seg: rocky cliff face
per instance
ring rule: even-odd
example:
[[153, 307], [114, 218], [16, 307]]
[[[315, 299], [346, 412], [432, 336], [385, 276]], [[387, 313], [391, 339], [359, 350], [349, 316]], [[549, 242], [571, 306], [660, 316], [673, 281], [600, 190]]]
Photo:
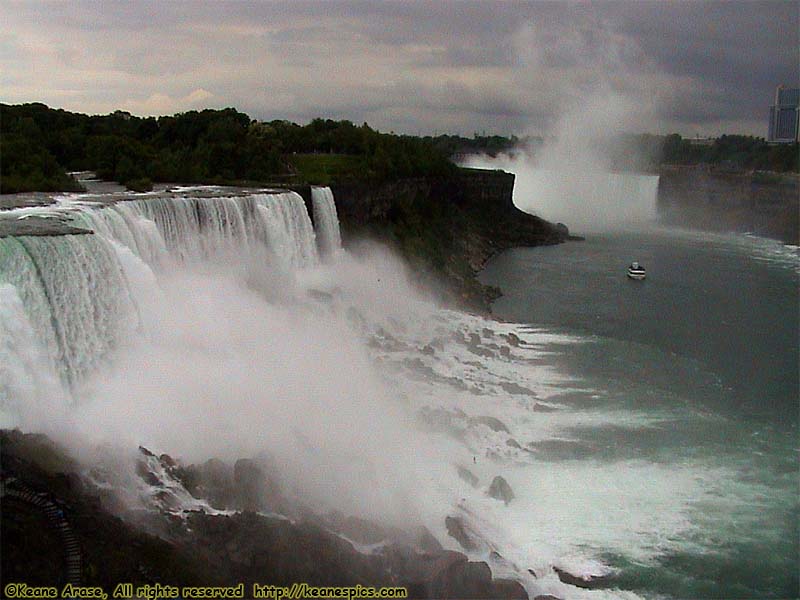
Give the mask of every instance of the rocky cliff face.
[[514, 175], [506, 172], [471, 169], [461, 169], [453, 177], [410, 179], [378, 185], [361, 183], [332, 185], [345, 242], [365, 235], [389, 242], [426, 278], [443, 280], [449, 284], [444, 296], [468, 308], [485, 310], [498, 291], [479, 284], [474, 277], [492, 255], [509, 247], [557, 244], [569, 238], [567, 228], [520, 211], [513, 204]]
[[764, 173], [734, 173], [700, 167], [665, 166], [661, 169], [658, 196], [659, 219], [668, 224], [720, 231], [752, 232], [757, 234], [782, 240], [787, 243], [797, 244], [800, 236], [800, 180], [797, 175]]
[[[0, 494], [2, 498], [0, 550], [0, 585], [15, 583], [63, 588], [66, 583], [100, 588], [110, 595], [122, 581], [139, 588], [205, 586], [244, 587], [244, 598], [252, 597], [255, 584], [291, 587], [295, 583], [305, 582], [312, 586], [398, 586], [407, 588], [409, 598], [529, 598], [523, 586], [516, 581], [494, 577], [487, 562], [472, 562], [463, 553], [444, 550], [428, 531], [404, 532], [375, 523], [335, 514], [319, 515], [302, 506], [286, 504], [290, 516], [273, 512], [280, 497], [274, 477], [260, 469], [252, 459], [242, 459], [232, 466], [214, 458], [201, 466], [185, 465], [166, 455], [158, 457], [141, 447], [136, 472], [146, 486], [137, 489], [154, 491], [146, 506], [130, 508], [109, 485], [97, 486], [93, 476], [104, 477], [102, 464], [87, 474], [66, 451], [44, 436], [0, 429]], [[182, 510], [172, 500], [189, 483], [193, 497], [221, 510]]]

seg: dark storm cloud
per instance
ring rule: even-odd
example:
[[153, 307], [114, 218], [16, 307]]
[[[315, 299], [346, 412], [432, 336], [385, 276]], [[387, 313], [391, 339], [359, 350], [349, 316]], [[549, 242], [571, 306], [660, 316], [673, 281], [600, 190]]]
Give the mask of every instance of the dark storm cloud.
[[379, 2], [101, 2], [5, 2], [1, 8], [7, 27], [0, 34], [0, 81], [4, 101], [43, 101], [75, 110], [104, 112], [121, 107], [139, 113], [171, 112], [205, 106], [237, 106], [259, 118], [290, 118], [303, 121], [321, 115], [368, 121], [379, 128], [412, 131], [545, 130], [565, 107], [602, 93], [624, 97], [627, 105], [641, 107], [641, 115], [629, 125], [656, 130], [765, 133], [768, 106], [777, 83], [798, 84], [798, 11], [796, 2]]

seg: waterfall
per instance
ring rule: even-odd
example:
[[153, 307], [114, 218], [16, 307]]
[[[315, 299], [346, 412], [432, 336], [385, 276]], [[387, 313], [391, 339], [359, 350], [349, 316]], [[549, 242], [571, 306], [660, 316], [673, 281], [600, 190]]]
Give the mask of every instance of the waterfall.
[[[109, 203], [70, 202], [48, 208], [70, 218], [75, 225], [94, 231], [94, 235], [0, 237], [0, 286], [3, 302], [0, 306], [0, 356], [15, 352], [28, 331], [34, 331], [38, 348], [53, 373], [71, 388], [90, 374], [119, 343], [139, 326], [139, 306], [157, 275], [167, 264], [200, 263], [221, 254], [246, 255], [260, 249], [269, 251], [280, 264], [289, 269], [313, 266], [319, 261], [315, 233], [302, 197], [293, 192], [230, 195], [160, 196]], [[0, 370], [0, 403], [7, 405], [10, 397], [19, 397], [20, 378], [7, 365]], [[20, 309], [24, 307], [25, 325], [20, 324]], [[339, 226], [325, 221], [328, 231]], [[15, 218], [12, 210], [2, 218]], [[329, 209], [335, 220], [335, 207]]]
[[309, 266], [318, 262], [318, 256], [316, 242], [316, 236], [302, 197], [293, 191], [284, 194], [274, 195], [260, 195], [254, 197], [256, 207], [266, 232], [266, 239], [275, 256], [283, 260], [288, 266], [295, 267]]
[[659, 177], [629, 173], [612, 173], [596, 171], [555, 171], [539, 169], [518, 172], [514, 195], [515, 204], [524, 211], [539, 215], [549, 220], [566, 223], [573, 231], [595, 231], [655, 222], [657, 216], [656, 203]]
[[551, 221], [564, 223], [575, 233], [609, 230], [651, 224], [657, 220], [657, 206], [658, 176], [626, 172], [615, 173], [602, 170], [591, 160], [582, 165], [571, 165], [555, 160], [548, 161], [549, 168], [543, 168], [529, 156], [521, 154], [512, 156], [503, 155], [493, 158], [478, 156], [472, 157], [464, 163], [468, 166], [486, 169], [501, 169], [515, 174], [514, 203], [519, 209]]
[[327, 187], [311, 187], [314, 217], [318, 235], [319, 247], [323, 255], [331, 255], [341, 248], [341, 237], [338, 217], [332, 191]]
[[[101, 236], [85, 235], [77, 236], [7, 238], [2, 240], [1, 254], [4, 265], [0, 278], [16, 287], [32, 325], [58, 372], [67, 383], [74, 383], [92, 370], [98, 362], [125, 334], [135, 310], [122, 269], [113, 246]], [[17, 265], [7, 263], [19, 260]]]
[[234, 251], [249, 247], [266, 246], [288, 266], [298, 268], [314, 265], [317, 261], [315, 233], [301, 196], [293, 192], [274, 194], [256, 194], [226, 197], [215, 196], [201, 197], [161, 197], [117, 203], [101, 209], [83, 208], [76, 220], [106, 238], [114, 240], [126, 246], [148, 264], [157, 265], [168, 256], [183, 261], [201, 261], [221, 252]]
[[[58, 403], [62, 394], [56, 371], [56, 365], [43, 349], [17, 289], [13, 285], [0, 283], [0, 427], [6, 428], [24, 423], [26, 413], [35, 412], [37, 408]], [[55, 346], [55, 339], [50, 339], [43, 342]], [[3, 251], [2, 245], [4, 241], [0, 239], [0, 257]], [[45, 330], [46, 335], [53, 331]], [[7, 410], [10, 414], [4, 415]]]

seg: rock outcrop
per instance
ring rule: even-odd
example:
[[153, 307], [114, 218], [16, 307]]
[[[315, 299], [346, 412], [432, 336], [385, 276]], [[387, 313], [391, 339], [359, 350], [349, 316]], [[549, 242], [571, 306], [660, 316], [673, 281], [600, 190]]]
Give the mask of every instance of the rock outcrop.
[[596, 589], [608, 585], [610, 578], [605, 576], [576, 576], [564, 570], [554, 566], [553, 569], [562, 583], [585, 589]]
[[[182, 475], [198, 496], [209, 494], [229, 512], [216, 515], [202, 510], [175, 512], [127, 510], [123, 503], [112, 503], [113, 489], [95, 486], [66, 452], [45, 437], [0, 430], [0, 470], [3, 498], [1, 547], [3, 581], [34, 582], [38, 585], [61, 585], [67, 568], [64, 545], [37, 504], [18, 500], [12, 489], [36, 490], [32, 497], [44, 506], [57, 508], [58, 516], [74, 531], [75, 541], [69, 550], [80, 557], [78, 578], [83, 586], [100, 586], [110, 595], [117, 583], [182, 586], [231, 586], [243, 583], [248, 597], [253, 584], [291, 585], [301, 581], [313, 586], [407, 586], [410, 598], [528, 598], [519, 582], [493, 578], [490, 567], [484, 562], [472, 562], [462, 553], [443, 550], [429, 531], [421, 529], [404, 533], [358, 518], [335, 514], [321, 517], [298, 505], [296, 518], [261, 514], [252, 510], [232, 511], [238, 503], [256, 507], [268, 503], [275, 477], [262, 461], [240, 460], [232, 466], [221, 461], [209, 461], [198, 467], [186, 466], [167, 455], [156, 456], [142, 447], [136, 469], [141, 480], [156, 489], [168, 480], [172, 486]], [[354, 543], [376, 544], [370, 551], [360, 550]]]
[[503, 250], [513, 247], [557, 244], [569, 238], [566, 227], [520, 211], [513, 203], [514, 175], [506, 172], [461, 168], [453, 177], [408, 179], [377, 185], [366, 183], [344, 183], [332, 185], [345, 242], [364, 235], [390, 243], [420, 271], [433, 280], [443, 280], [450, 285], [447, 295], [449, 299], [469, 308], [487, 310], [490, 301], [499, 295], [499, 290], [480, 285], [474, 277], [490, 257]]
[[464, 550], [471, 551], [477, 549], [477, 545], [468, 533], [463, 521], [460, 517], [447, 516], [445, 520], [445, 524], [449, 535], [458, 542]]
[[487, 492], [490, 497], [503, 501], [507, 505], [513, 500], [515, 496], [508, 482], [501, 476], [496, 476], [491, 483]]

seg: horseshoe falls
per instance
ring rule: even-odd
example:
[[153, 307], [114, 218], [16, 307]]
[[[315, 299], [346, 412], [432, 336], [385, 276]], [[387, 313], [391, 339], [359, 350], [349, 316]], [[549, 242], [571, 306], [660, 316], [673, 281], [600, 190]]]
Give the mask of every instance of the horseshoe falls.
[[503, 155], [493, 158], [474, 156], [466, 160], [469, 166], [485, 169], [501, 169], [515, 174], [514, 203], [523, 211], [541, 216], [549, 221], [568, 223], [571, 231], [578, 233], [605, 231], [624, 228], [637, 228], [657, 221], [656, 205], [659, 176], [628, 173], [615, 173], [600, 169], [589, 162], [579, 165], [562, 164], [552, 158], [541, 167], [525, 154], [508, 156]]
[[[642, 226], [636, 233], [605, 232], [580, 244], [513, 250], [495, 258], [481, 276], [506, 294], [493, 307], [503, 322], [440, 307], [415, 286], [406, 266], [381, 245], [343, 251], [334, 197], [328, 188], [312, 188], [313, 223], [299, 194], [198, 187], [144, 195], [67, 195], [51, 206], [5, 211], [0, 218], [84, 230], [79, 234], [0, 237], [0, 406], [3, 426], [44, 433], [77, 452], [90, 472], [100, 448], [134, 452], [139, 445], [193, 462], [267, 455], [282, 475], [286, 495], [322, 514], [337, 512], [403, 528], [424, 525], [442, 545], [488, 563], [494, 576], [518, 579], [532, 597], [548, 593], [564, 599], [728, 597], [783, 597], [797, 585], [797, 430], [792, 325], [777, 318], [796, 299], [797, 251], [756, 238], [716, 236]], [[648, 266], [648, 280], [638, 287], [621, 273], [633, 257]], [[498, 475], [506, 481], [515, 496], [506, 503], [487, 493]], [[610, 183], [650, 195], [653, 181]], [[468, 551], [450, 534], [454, 518], [471, 544]], [[735, 334], [741, 338], [724, 357], [719, 349]], [[198, 508], [190, 500], [173, 511]], [[697, 306], [679, 306], [688, 296]], [[704, 317], [687, 323], [687, 313]]]

